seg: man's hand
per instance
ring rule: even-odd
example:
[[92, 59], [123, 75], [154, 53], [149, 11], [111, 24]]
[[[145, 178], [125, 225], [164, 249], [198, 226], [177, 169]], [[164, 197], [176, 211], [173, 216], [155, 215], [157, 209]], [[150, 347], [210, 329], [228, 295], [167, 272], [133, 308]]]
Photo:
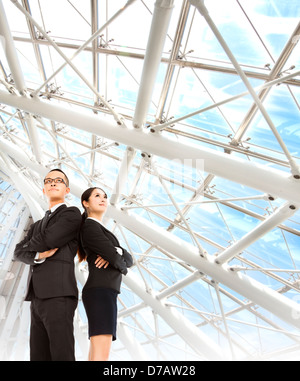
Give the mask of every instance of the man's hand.
[[96, 258], [95, 264], [97, 268], [103, 268], [101, 267], [107, 268], [109, 264], [109, 262], [105, 260], [100, 256], [98, 254], [97, 260]]
[[39, 258], [38, 258], [39, 260], [42, 259], [48, 258], [54, 255], [58, 249], [59, 248], [54, 248], [56, 249], [52, 249], [41, 253], [39, 253]]

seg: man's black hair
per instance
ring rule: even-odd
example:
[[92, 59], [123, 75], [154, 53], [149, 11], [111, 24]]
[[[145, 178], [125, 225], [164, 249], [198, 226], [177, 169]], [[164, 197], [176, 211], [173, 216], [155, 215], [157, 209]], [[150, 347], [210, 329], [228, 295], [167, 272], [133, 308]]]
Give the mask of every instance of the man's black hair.
[[48, 173], [55, 171], [58, 171], [62, 173], [65, 177], [67, 181], [66, 182], [67, 187], [69, 187], [69, 180], [66, 174], [65, 173], [65, 172], [58, 168], [54, 168], [56, 169], [51, 169]]

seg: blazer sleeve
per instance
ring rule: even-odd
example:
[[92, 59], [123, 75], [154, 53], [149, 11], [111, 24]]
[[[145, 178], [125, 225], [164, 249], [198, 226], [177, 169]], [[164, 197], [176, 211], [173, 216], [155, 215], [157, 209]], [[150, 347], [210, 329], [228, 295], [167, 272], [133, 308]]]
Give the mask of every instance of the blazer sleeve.
[[128, 271], [127, 269], [126, 262], [121, 255], [117, 254], [116, 249], [113, 243], [105, 234], [102, 229], [97, 226], [97, 222], [86, 222], [83, 226], [81, 233], [82, 246], [87, 254], [92, 253], [96, 255], [100, 255], [104, 259], [109, 262], [109, 264], [118, 270], [123, 274], [126, 275]]
[[25, 238], [16, 245], [13, 257], [13, 260], [22, 262], [29, 265], [33, 265], [35, 264], [34, 259], [36, 255], [36, 251], [32, 251], [24, 250], [24, 248], [30, 240], [33, 234], [35, 224], [32, 224]]
[[127, 250], [122, 247], [121, 248], [123, 252], [123, 255], [122, 256], [126, 264], [127, 268], [130, 268], [133, 264], [133, 259], [131, 255]]
[[53, 224], [48, 225], [44, 232], [41, 232], [37, 234], [28, 233], [27, 237], [16, 246], [15, 255], [14, 254], [15, 259], [27, 263], [24, 261], [30, 258], [29, 264], [34, 264], [33, 260], [37, 252], [43, 252], [51, 249], [64, 247], [69, 242], [77, 238], [81, 222], [81, 213], [77, 207], [68, 207], [63, 210]]

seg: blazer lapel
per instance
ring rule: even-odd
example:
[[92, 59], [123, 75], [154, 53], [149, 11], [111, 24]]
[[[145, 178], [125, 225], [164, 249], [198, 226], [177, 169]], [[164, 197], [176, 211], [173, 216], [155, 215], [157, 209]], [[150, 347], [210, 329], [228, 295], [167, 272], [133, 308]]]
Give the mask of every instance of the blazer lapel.
[[64, 203], [63, 205], [62, 205], [56, 209], [53, 213], [49, 214], [51, 215], [49, 216], [44, 228], [48, 226], [46, 225], [48, 225], [50, 220], [56, 215], [60, 213], [63, 209], [67, 207]]
[[101, 224], [101, 227], [106, 236], [111, 239], [112, 238], [116, 241], [116, 245], [119, 245], [119, 242], [115, 235], [109, 230], [107, 229]]

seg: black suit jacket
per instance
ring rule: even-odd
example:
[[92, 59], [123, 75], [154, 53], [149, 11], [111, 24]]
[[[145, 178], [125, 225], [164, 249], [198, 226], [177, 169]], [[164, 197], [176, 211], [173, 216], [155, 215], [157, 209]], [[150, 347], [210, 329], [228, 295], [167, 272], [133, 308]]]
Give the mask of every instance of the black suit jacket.
[[[122, 274], [126, 275], [128, 271], [127, 268], [132, 266], [133, 262], [131, 254], [125, 249], [120, 246], [119, 242], [115, 235], [107, 229], [101, 224], [94, 220], [88, 218], [83, 225], [80, 233], [82, 246], [87, 256], [87, 260], [89, 268], [89, 275], [83, 290], [94, 287], [110, 288], [120, 292], [120, 288], [122, 279]], [[95, 264], [98, 255], [99, 255], [110, 263], [107, 268], [97, 268]], [[122, 255], [118, 254], [115, 247], [120, 247], [122, 250]]]
[[[31, 226], [27, 235], [16, 247], [14, 253], [14, 260], [22, 262], [31, 266], [28, 291], [25, 300], [31, 300], [34, 293], [38, 298], [43, 299], [62, 296], [73, 296], [78, 297], [78, 292], [74, 269], [74, 258], [77, 252], [78, 244], [77, 239], [81, 223], [81, 213], [77, 207], [68, 207], [65, 205], [60, 205], [51, 215], [44, 230], [41, 230], [42, 220], [37, 221]], [[34, 259], [37, 252], [43, 252], [55, 248], [59, 248], [53, 256], [48, 258], [42, 264], [35, 264]]]

